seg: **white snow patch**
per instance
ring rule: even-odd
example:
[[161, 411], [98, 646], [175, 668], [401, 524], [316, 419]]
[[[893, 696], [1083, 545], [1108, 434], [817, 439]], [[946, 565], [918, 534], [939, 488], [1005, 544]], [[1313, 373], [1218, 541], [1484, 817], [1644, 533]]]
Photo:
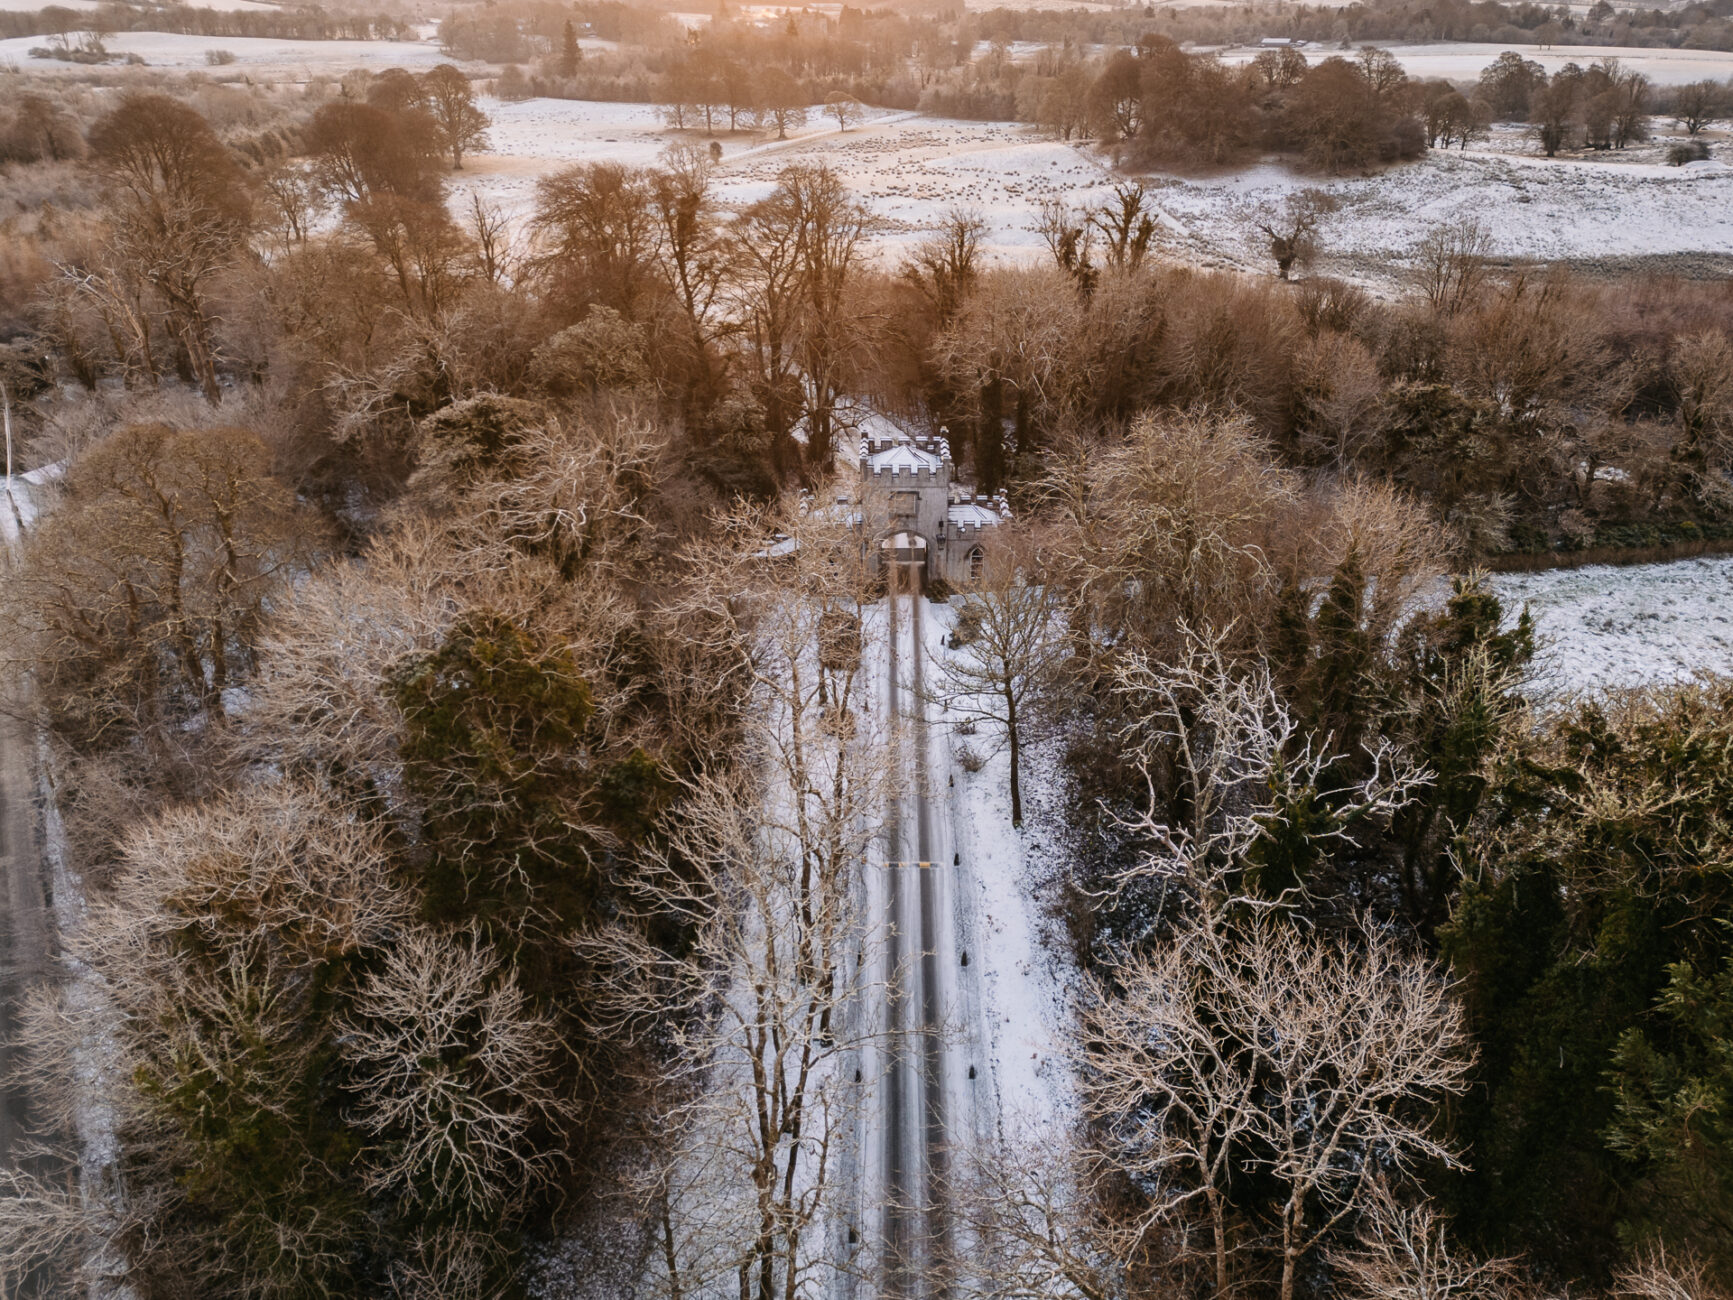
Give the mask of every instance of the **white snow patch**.
[[[1269, 273], [1272, 269], [1254, 220], [1298, 188], [1325, 188], [1342, 204], [1322, 232], [1325, 271], [1373, 281], [1398, 276], [1421, 238], [1442, 223], [1475, 216], [1491, 231], [1497, 256], [1533, 260], [1673, 253], [1733, 253], [1733, 170], [1721, 163], [1671, 168], [1661, 161], [1670, 138], [1657, 118], [1657, 142], [1617, 153], [1545, 159], [1522, 126], [1498, 126], [1489, 142], [1468, 152], [1435, 150], [1416, 162], [1367, 176], [1329, 178], [1266, 162], [1205, 177], [1146, 176], [1162, 220], [1164, 254], [1197, 264]], [[786, 142], [744, 133], [715, 136], [722, 151], [714, 186], [723, 206], [739, 208], [769, 193], [781, 168], [794, 161], [833, 166], [879, 221], [873, 244], [892, 259], [932, 232], [954, 207], [978, 213], [988, 228], [982, 247], [989, 259], [1026, 263], [1047, 257], [1035, 228], [1043, 201], [1058, 198], [1078, 208], [1100, 204], [1121, 180], [1091, 148], [1044, 137], [1018, 122], [965, 122], [898, 113], [878, 115], [842, 133], [818, 116]], [[519, 103], [490, 102], [492, 153], [475, 155], [453, 179], [454, 206], [464, 208], [473, 189], [520, 219], [531, 212], [538, 177], [577, 162], [605, 161], [630, 166], [653, 165], [669, 143], [711, 144], [703, 133], [668, 131], [653, 105], [532, 100]]]
[[435, 40], [405, 41], [325, 41], [152, 32], [120, 32], [104, 35], [104, 46], [116, 57], [109, 64], [92, 66], [29, 58], [29, 49], [47, 44], [47, 38], [39, 35], [0, 41], [0, 67], [12, 64], [35, 73], [87, 76], [94, 70], [108, 71], [123, 68], [126, 55], [137, 55], [151, 68], [211, 71], [205, 57], [208, 50], [220, 49], [235, 55], [234, 62], [214, 71], [229, 75], [239, 70], [286, 80], [305, 80], [315, 75], [338, 76], [352, 68], [406, 67], [422, 71], [452, 60]]
[[1321, 188], [1341, 205], [1320, 232], [1326, 255], [1321, 269], [1352, 276], [1377, 266], [1406, 264], [1421, 238], [1442, 224], [1477, 218], [1489, 231], [1495, 256], [1538, 260], [1679, 253], [1733, 253], [1733, 171], [1725, 167], [1675, 168], [1658, 162], [1659, 147], [1636, 153], [1645, 161], [1537, 156], [1521, 128], [1501, 128], [1486, 148], [1458, 151], [1432, 150], [1416, 162], [1369, 176], [1333, 179], [1300, 173], [1281, 165], [1263, 164], [1213, 177], [1159, 180], [1155, 199], [1184, 234], [1181, 241], [1195, 259], [1270, 271], [1266, 239], [1252, 221], [1300, 188]]
[[1534, 617], [1540, 648], [1536, 657], [1543, 693], [1565, 696], [1596, 689], [1681, 681], [1700, 671], [1733, 673], [1733, 555], [1624, 567], [1602, 566], [1491, 576], [1489, 586], [1501, 597], [1512, 622], [1526, 603]]
[[[1039, 822], [1057, 780], [1054, 756], [1035, 746], [1024, 750], [1025, 828], [1011, 826], [1008, 751], [987, 733], [992, 724], [979, 723], [975, 737], [956, 735], [953, 725], [959, 718], [936, 700], [929, 704], [929, 721], [935, 740], [935, 778], [944, 773], [955, 848], [961, 862], [957, 883], [960, 936], [977, 968], [985, 1037], [1001, 1132], [1040, 1134], [1069, 1123], [1075, 1101], [1068, 1046], [1070, 964], [1067, 955], [1050, 948], [1039, 892], [1048, 842]], [[955, 626], [955, 608], [927, 603], [926, 650], [933, 664], [952, 653], [943, 643]], [[964, 744], [987, 756], [978, 772], [968, 773], [956, 758]]]

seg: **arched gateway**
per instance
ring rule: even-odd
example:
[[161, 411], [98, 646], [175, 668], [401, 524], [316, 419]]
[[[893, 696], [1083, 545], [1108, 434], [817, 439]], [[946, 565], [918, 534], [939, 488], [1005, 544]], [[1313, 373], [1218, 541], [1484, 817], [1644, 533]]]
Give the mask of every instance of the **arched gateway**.
[[905, 531], [898, 531], [885, 536], [879, 543], [881, 563], [895, 563], [921, 566], [924, 571], [929, 562], [930, 548], [927, 539], [919, 534]]

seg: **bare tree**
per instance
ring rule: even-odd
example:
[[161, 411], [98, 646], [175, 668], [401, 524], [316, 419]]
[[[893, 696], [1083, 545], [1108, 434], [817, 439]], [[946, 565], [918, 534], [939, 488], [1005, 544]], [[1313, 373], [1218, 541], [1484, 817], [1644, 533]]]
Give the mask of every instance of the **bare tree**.
[[788, 433], [796, 406], [807, 422], [807, 464], [823, 476], [832, 471], [835, 446], [835, 410], [850, 369], [870, 343], [872, 324], [848, 298], [860, 272], [865, 240], [873, 228], [873, 217], [828, 167], [797, 164], [782, 169], [773, 193], [744, 211], [734, 229], [742, 274], [738, 294], [757, 385], [774, 433]]
[[[669, 1296], [695, 1295], [717, 1285], [763, 1300], [817, 1295], [840, 1262], [816, 1228], [836, 1205], [836, 1175], [857, 1094], [842, 1068], [874, 1029], [851, 1020], [850, 1004], [865, 993], [875, 963], [866, 960], [865, 924], [853, 900], [872, 828], [818, 823], [808, 798], [805, 821], [821, 840], [802, 846], [797, 820], [766, 828], [764, 810], [781, 802], [776, 787], [715, 779], [691, 790], [671, 839], [671, 856], [652, 863], [638, 892], [643, 923], [677, 921], [690, 927], [694, 944], [688, 957], [671, 961], [624, 928], [580, 942], [580, 951], [614, 973], [615, 984], [597, 1008], [624, 1025], [667, 1023], [677, 1046], [668, 1066], [682, 1099], [663, 1123], [664, 1155], [644, 1189], [664, 1231], [659, 1287]], [[876, 805], [857, 806], [858, 794], [883, 792], [882, 780], [851, 759], [843, 781], [847, 811], [877, 813]]]
[[224, 691], [250, 672], [267, 596], [317, 545], [318, 529], [268, 471], [269, 454], [257, 436], [238, 429], [174, 430], [159, 425], [122, 428], [79, 458], [64, 477], [64, 500], [31, 535], [13, 588], [11, 611], [60, 722], [87, 740], [109, 739], [112, 728], [149, 738], [159, 725], [180, 726], [176, 703], [220, 716]]
[[851, 122], [857, 123], [865, 113], [859, 101], [846, 93], [834, 92], [826, 97], [824, 113], [838, 121], [839, 131], [845, 132]]
[[[62, 1075], [50, 1090], [75, 1128], [94, 1110], [103, 1116], [126, 1151], [126, 1194], [112, 1197], [93, 1185], [75, 1209], [62, 1204], [37, 1229], [58, 1238], [72, 1277], [109, 1287], [120, 1279], [144, 1293], [190, 1291], [287, 1297], [310, 1284], [341, 1288], [363, 1228], [345, 1188], [348, 1156], [335, 1157], [308, 1122], [306, 1081], [331, 1057], [333, 1033], [331, 992], [345, 966], [383, 949], [411, 918], [412, 898], [393, 885], [383, 830], [304, 784], [266, 785], [165, 814], [131, 834], [109, 896], [92, 901], [80, 930], [66, 937], [70, 958], [90, 977], [55, 992], [32, 1016], [33, 1057]], [[16, 1201], [0, 1209], [0, 1225], [20, 1213]]]
[[114, 247], [123, 265], [146, 281], [163, 298], [174, 333], [184, 348], [207, 401], [220, 403], [213, 313], [209, 298], [211, 281], [239, 257], [252, 216], [238, 166], [202, 117], [195, 110], [165, 95], [132, 94], [91, 128], [91, 152], [113, 183]]
[[1362, 452], [1377, 439], [1380, 430], [1378, 419], [1387, 386], [1374, 357], [1362, 342], [1351, 334], [1325, 331], [1304, 343], [1296, 359], [1297, 390], [1306, 418], [1303, 440], [1331, 458], [1339, 474], [1349, 475]]
[[489, 283], [505, 287], [515, 278], [522, 260], [516, 247], [509, 221], [500, 209], [488, 204], [477, 191], [472, 193], [469, 214], [469, 235], [475, 249], [480, 271]]
[[1002, 481], [1006, 450], [1004, 417], [1011, 417], [1018, 450], [1025, 449], [1036, 422], [1057, 417], [1080, 401], [1099, 372], [1099, 360], [1085, 347], [1087, 310], [1072, 281], [1051, 268], [1027, 268], [1007, 272], [982, 280], [977, 291], [964, 300], [957, 315], [933, 343], [934, 361], [950, 383], [969, 397], [978, 417], [975, 453], [977, 470], [989, 490]]
[[453, 170], [461, 170], [463, 153], [486, 148], [486, 132], [491, 120], [476, 106], [470, 81], [454, 64], [440, 64], [420, 79], [424, 104], [435, 125], [438, 140], [451, 157]]
[[786, 140], [788, 128], [803, 126], [806, 122], [809, 108], [803, 100], [800, 83], [782, 68], [773, 66], [761, 69], [758, 78], [757, 102], [752, 111], [753, 122], [759, 130], [775, 129], [778, 140]]
[[932, 305], [937, 324], [941, 328], [949, 324], [976, 283], [980, 257], [980, 243], [986, 232], [986, 224], [978, 213], [955, 207], [946, 213], [937, 232], [917, 245], [911, 255], [905, 272]]
[[721, 62], [718, 74], [725, 108], [728, 116], [730, 134], [737, 131], [742, 117], [749, 117], [758, 98], [758, 69], [749, 67], [736, 59], [724, 58]]
[[1135, 1212], [1125, 1213], [1124, 1168], [1078, 1131], [1042, 1129], [1016, 1122], [1007, 1133], [971, 1153], [955, 1192], [974, 1247], [968, 1257], [969, 1269], [985, 1293], [998, 1296], [1046, 1296], [1077, 1300], [1129, 1300], [1140, 1295], [1159, 1294], [1167, 1272], [1183, 1252], [1175, 1249], [1180, 1239]]
[[282, 242], [287, 246], [304, 244], [324, 208], [324, 196], [314, 174], [305, 166], [286, 162], [271, 168], [261, 177], [260, 188], [271, 210], [276, 215]]
[[1709, 1268], [1690, 1250], [1670, 1255], [1663, 1245], [1653, 1244], [1640, 1252], [1633, 1263], [1617, 1275], [1615, 1294], [1633, 1300], [1726, 1300], [1727, 1290], [1716, 1283]]
[[1565, 74], [1573, 65], [1567, 65], [1546, 84], [1538, 86], [1531, 95], [1529, 116], [1536, 136], [1548, 158], [1552, 157], [1569, 144], [1577, 128], [1577, 119], [1581, 98], [1581, 75], [1579, 69], [1575, 78]]
[[1082, 62], [1073, 62], [1050, 79], [1042, 94], [1038, 109], [1038, 120], [1041, 127], [1067, 141], [1074, 137], [1085, 138], [1089, 128], [1089, 74]]
[[393, 276], [404, 306], [427, 321], [436, 321], [458, 292], [468, 250], [462, 236], [443, 204], [407, 198], [397, 194], [381, 193], [347, 204], [344, 218], [351, 228], [365, 236]]
[[1328, 1257], [1333, 1271], [1357, 1294], [1372, 1300], [1498, 1300], [1521, 1291], [1521, 1279], [1513, 1259], [1479, 1260], [1466, 1255], [1449, 1237], [1445, 1219], [1424, 1199], [1405, 1204], [1385, 1180], [1377, 1183], [1363, 1208], [1356, 1246], [1329, 1250]]
[[1218, 1298], [1231, 1294], [1231, 1182], [1256, 1126], [1260, 1084], [1254, 1056], [1224, 1030], [1247, 993], [1216, 930], [1207, 928], [1114, 970], [1124, 982], [1123, 997], [1100, 990], [1085, 1013], [1086, 1040], [1097, 1044], [1087, 1055], [1084, 1074], [1090, 1113], [1105, 1125], [1111, 1161], [1129, 1175], [1165, 1190], [1145, 1214], [1150, 1222], [1181, 1220], [1200, 1202], [1210, 1231], [1214, 1287]]
[[1089, 225], [1102, 235], [1109, 267], [1119, 271], [1136, 270], [1143, 262], [1157, 234], [1156, 219], [1146, 210], [1147, 192], [1141, 182], [1115, 185], [1113, 200], [1091, 213], [1087, 219]]
[[1726, 114], [1726, 89], [1712, 80], [1702, 80], [1679, 87], [1675, 93], [1674, 104], [1675, 121], [1691, 136], [1695, 136]]
[[1317, 231], [1325, 218], [1340, 206], [1334, 197], [1321, 190], [1307, 189], [1290, 195], [1279, 212], [1258, 219], [1254, 225], [1268, 237], [1270, 255], [1276, 263], [1279, 279], [1286, 281], [1295, 262], [1307, 263], [1317, 254]]
[[523, 431], [510, 472], [491, 475], [463, 494], [464, 508], [450, 517], [453, 524], [467, 520], [479, 548], [488, 535], [550, 560], [569, 578], [624, 572], [618, 566], [630, 563], [635, 545], [653, 526], [645, 511], [662, 478], [668, 432], [628, 399], [602, 400], [580, 416], [538, 422]]
[[1419, 289], [1435, 313], [1445, 316], [1455, 316], [1473, 302], [1487, 278], [1486, 264], [1492, 248], [1491, 232], [1474, 216], [1439, 226], [1422, 239], [1416, 249], [1414, 273]]
[[107, 1203], [95, 1197], [87, 1199], [55, 1178], [46, 1178], [25, 1169], [8, 1166], [0, 1171], [0, 1285], [8, 1296], [19, 1299], [52, 1296], [47, 1279], [82, 1280], [92, 1239], [111, 1239], [128, 1225], [123, 1216], [104, 1211]]
[[1121, 442], [1074, 464], [1063, 462], [1048, 486], [1062, 526], [1053, 544], [1070, 568], [1092, 639], [1103, 644], [1129, 642], [1161, 655], [1183, 653], [1188, 639], [1179, 628], [1250, 631], [1259, 603], [1274, 596], [1279, 584], [1274, 565], [1280, 521], [1291, 517], [1299, 488], [1290, 475], [1275, 467], [1247, 419], [1197, 414], [1139, 416]]
[[360, 1125], [376, 1142], [366, 1175], [368, 1185], [438, 1217], [453, 1216], [468, 1229], [492, 1232], [509, 1225], [527, 1200], [553, 1180], [560, 1168], [561, 1150], [555, 1134], [573, 1114], [552, 1080], [562, 1046], [553, 1018], [536, 1009], [478, 929], [456, 934], [421, 926], [406, 932], [387, 950], [377, 970], [362, 980], [340, 1035], [343, 1054], [354, 1067], [352, 1088]]
[[656, 223], [652, 212], [650, 179], [644, 172], [606, 163], [589, 163], [565, 169], [539, 180], [533, 229], [540, 246], [536, 267], [577, 310], [593, 301], [612, 308], [628, 319], [636, 319], [655, 282]]
[[1024, 747], [1040, 716], [1040, 708], [1057, 683], [1066, 647], [1062, 589], [1040, 570], [1038, 549], [1027, 537], [992, 537], [980, 577], [959, 606], [953, 652], [939, 659], [941, 687], [949, 707], [965, 718], [985, 720], [1002, 729], [1009, 752], [1012, 825], [1022, 826], [1023, 814], [1020, 774]]
[[[1183, 653], [1165, 663], [1133, 650], [1114, 669], [1114, 685], [1127, 707], [1126, 745], [1151, 797], [1145, 807], [1126, 819], [1126, 827], [1147, 847], [1115, 878], [1117, 887], [1172, 882], [1204, 917], [1221, 917], [1230, 906], [1261, 911], [1282, 910], [1292, 884], [1258, 894], [1246, 876], [1248, 857], [1258, 843], [1278, 830], [1297, 802], [1313, 810], [1305, 833], [1320, 844], [1350, 842], [1358, 827], [1389, 821], [1431, 777], [1383, 741], [1369, 756], [1372, 770], [1362, 779], [1344, 784], [1331, 778], [1341, 756], [1331, 750], [1331, 737], [1308, 737], [1282, 699], [1263, 659], [1242, 666], [1228, 651], [1232, 630], [1197, 634], [1186, 627]], [[1176, 817], [1156, 799], [1159, 772], [1171, 772], [1179, 790]]]
[[1678, 398], [1679, 437], [1672, 455], [1674, 473], [1683, 476], [1689, 489], [1703, 501], [1727, 499], [1728, 469], [1733, 466], [1733, 379], [1728, 370], [1733, 361], [1733, 346], [1724, 335], [1709, 330], [1677, 340], [1671, 365], [1673, 385]]
[[1112, 972], [1121, 997], [1102, 989], [1086, 1024], [1091, 1102], [1135, 1170], [1147, 1171], [1161, 1190], [1151, 1213], [1175, 1212], [1192, 1196], [1204, 1200], [1212, 1215], [1218, 1295], [1230, 1286], [1225, 1215], [1230, 1177], [1242, 1163], [1269, 1175], [1279, 1188], [1281, 1300], [1292, 1300], [1299, 1264], [1342, 1223], [1360, 1213], [1376, 1196], [1375, 1170], [1408, 1171], [1420, 1160], [1452, 1158], [1448, 1146], [1430, 1134], [1425, 1114], [1442, 1098], [1465, 1090], [1470, 1058], [1462, 1015], [1440, 973], [1429, 962], [1406, 956], [1391, 937], [1369, 929], [1352, 949], [1324, 943], [1292, 927], [1261, 918], [1226, 929], [1208, 925], [1183, 932], [1174, 944], [1127, 960]]
[[156, 316], [151, 307], [147, 286], [120, 264], [121, 255], [111, 248], [99, 264], [91, 266], [58, 265], [57, 288], [65, 292], [63, 301], [78, 301], [93, 310], [102, 322], [127, 389], [142, 384], [154, 388], [161, 378], [161, 365], [155, 351]]
[[798, 349], [800, 340], [802, 263], [798, 220], [786, 201], [749, 207], [732, 230], [739, 274], [733, 285], [735, 298], [732, 314], [738, 322], [743, 343], [742, 356], [757, 405], [761, 408], [772, 443], [772, 457], [786, 453], [786, 441], [798, 419], [802, 403], [798, 366]]
[[[1342, 1222], [1356, 1213], [1369, 1194], [1375, 1166], [1412, 1173], [1416, 1161], [1453, 1159], [1450, 1149], [1429, 1131], [1432, 1109], [1446, 1097], [1465, 1091], [1472, 1055], [1462, 1013], [1440, 972], [1427, 961], [1406, 956], [1394, 938], [1371, 931], [1359, 952], [1333, 949], [1287, 928], [1259, 925], [1248, 942], [1246, 978], [1258, 989], [1256, 1023], [1262, 1065], [1273, 1081], [1257, 1112], [1262, 1153], [1255, 1158], [1288, 1192], [1280, 1207], [1282, 1234], [1282, 1300], [1291, 1300], [1299, 1263]], [[1344, 1169], [1343, 1158], [1362, 1157]]]
[[1053, 198], [1042, 201], [1034, 230], [1041, 235], [1056, 265], [1073, 277], [1086, 292], [1093, 287], [1097, 273], [1090, 256], [1093, 244], [1094, 226], [1088, 216], [1075, 213], [1062, 199]]
[[655, 251], [662, 275], [680, 306], [688, 328], [687, 345], [696, 370], [702, 375], [710, 374], [707, 347], [733, 327], [723, 314], [724, 296], [736, 271], [735, 252], [720, 221], [711, 187], [712, 163], [707, 154], [691, 146], [678, 146], [663, 153], [664, 165], [651, 178], [650, 203], [656, 230]]
[[[631, 897], [636, 922], [573, 940], [582, 954], [609, 975], [594, 1012], [607, 1029], [675, 1034], [667, 1084], [675, 1104], [664, 1127], [667, 1152], [644, 1188], [664, 1227], [660, 1284], [669, 1295], [689, 1295], [728, 1279], [741, 1295], [773, 1300], [810, 1294], [838, 1262], [815, 1230], [833, 1200], [835, 1168], [855, 1094], [841, 1066], [880, 1026], [861, 1020], [858, 1001], [876, 975], [865, 918], [860, 915], [861, 869], [891, 790], [886, 751], [861, 703], [859, 607], [869, 592], [856, 538], [837, 523], [796, 513], [743, 512], [732, 518], [726, 550], [695, 556], [694, 612], [718, 644], [733, 647], [754, 684], [761, 717], [737, 776], [704, 778], [690, 787], [665, 848], [652, 854]], [[645, 927], [672, 921], [693, 935], [689, 951], [672, 958], [644, 940]]]
[[[861, 870], [891, 792], [889, 754], [864, 707], [860, 610], [871, 592], [857, 539], [839, 522], [796, 511], [738, 513], [728, 522], [729, 545], [692, 558], [702, 571], [693, 587], [694, 610], [720, 646], [735, 648], [762, 712], [739, 777], [702, 780], [690, 791], [666, 852], [653, 856], [637, 895], [642, 916], [681, 918], [695, 936], [689, 956], [672, 963], [647, 951], [632, 929], [620, 928], [601, 939], [597, 960], [617, 973], [615, 1013], [632, 1025], [673, 1016], [683, 1045], [672, 1068], [694, 1086], [677, 1116], [683, 1151], [712, 1153], [703, 1166], [676, 1161], [661, 1184], [673, 1242], [663, 1283], [672, 1291], [695, 1288], [694, 1261], [724, 1261], [741, 1294], [768, 1300], [806, 1295], [837, 1262], [812, 1230], [832, 1198], [835, 1162], [855, 1095], [840, 1070], [846, 1056], [885, 1028], [860, 1018], [859, 1005], [876, 972], [866, 920], [860, 915]], [[765, 548], [772, 533], [781, 536], [774, 561]]]
[[1633, 143], [1639, 143], [1649, 138], [1649, 116], [1651, 83], [1646, 74], [1633, 70], [1627, 70], [1616, 74], [1611, 92], [1611, 139], [1614, 147], [1622, 149]]
[[442, 148], [433, 120], [419, 111], [393, 111], [370, 104], [339, 100], [321, 105], [306, 127], [306, 143], [313, 160], [313, 174], [332, 201], [353, 204], [386, 194], [423, 203], [438, 203], [443, 185], [440, 174]]

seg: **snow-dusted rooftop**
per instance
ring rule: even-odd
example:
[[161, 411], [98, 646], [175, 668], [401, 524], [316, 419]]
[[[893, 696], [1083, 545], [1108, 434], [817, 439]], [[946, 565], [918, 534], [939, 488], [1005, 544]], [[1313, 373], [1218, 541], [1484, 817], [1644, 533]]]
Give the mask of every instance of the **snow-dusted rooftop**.
[[870, 444], [863, 444], [863, 457], [871, 473], [938, 473], [949, 459], [948, 454], [905, 442], [897, 442], [877, 451], [869, 450]]
[[1004, 515], [998, 507], [998, 503], [979, 501], [950, 505], [947, 512], [947, 521], [953, 525], [963, 527], [983, 527], [995, 525], [1003, 521]]

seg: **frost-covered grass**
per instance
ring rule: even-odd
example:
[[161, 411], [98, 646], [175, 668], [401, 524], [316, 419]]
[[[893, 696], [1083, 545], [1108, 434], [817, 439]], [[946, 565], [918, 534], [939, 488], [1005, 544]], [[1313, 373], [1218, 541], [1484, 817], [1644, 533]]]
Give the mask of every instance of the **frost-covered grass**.
[[[1271, 269], [1253, 219], [1297, 189], [1315, 185], [1334, 194], [1342, 207], [1321, 232], [1326, 255], [1319, 270], [1384, 285], [1398, 278], [1416, 243], [1438, 224], [1475, 216], [1491, 230], [1497, 256], [1541, 260], [1669, 253], [1733, 253], [1733, 169], [1718, 160], [1673, 169], [1660, 161], [1672, 128], [1657, 120], [1657, 144], [1620, 153], [1544, 159], [1521, 126], [1500, 127], [1489, 142], [1466, 152], [1436, 150], [1415, 163], [1368, 176], [1325, 178], [1272, 162], [1206, 176], [1147, 176], [1160, 210], [1165, 254], [1198, 264], [1267, 273]], [[951, 121], [906, 113], [879, 113], [843, 133], [819, 116], [785, 143], [745, 133], [719, 135], [718, 198], [740, 206], [768, 193], [780, 168], [792, 162], [826, 163], [837, 170], [880, 220], [874, 242], [892, 258], [933, 230], [952, 207], [971, 209], [987, 223], [984, 251], [1000, 263], [1026, 262], [1046, 256], [1034, 227], [1043, 201], [1058, 197], [1078, 207], [1100, 203], [1117, 178], [1095, 150], [1044, 137], [1022, 124]], [[494, 122], [491, 153], [474, 155], [453, 179], [456, 204], [476, 189], [520, 218], [532, 210], [536, 178], [565, 165], [592, 160], [649, 166], [670, 143], [710, 144], [702, 131], [669, 132], [653, 106], [533, 100], [522, 103], [486, 103]]]
[[977, 210], [988, 223], [987, 253], [1019, 261], [1037, 256], [1043, 247], [1032, 228], [1042, 201], [1051, 197], [1095, 203], [1107, 194], [1113, 179], [1099, 159], [1062, 142], [1042, 138], [1021, 124], [948, 121], [907, 113], [874, 112], [844, 132], [815, 108], [807, 124], [785, 141], [744, 132], [708, 137], [701, 131], [666, 130], [655, 106], [544, 100], [510, 103], [488, 100], [485, 106], [494, 120], [491, 153], [467, 160], [465, 172], [453, 177], [454, 203], [467, 204], [470, 190], [478, 190], [513, 214], [526, 215], [533, 205], [535, 180], [549, 171], [581, 161], [650, 166], [670, 144], [720, 145], [723, 159], [715, 175], [716, 193], [724, 205], [741, 206], [769, 194], [779, 170], [793, 162], [824, 163], [837, 170], [880, 220], [874, 242], [892, 254], [927, 235], [953, 206]]
[[1406, 263], [1420, 239], [1441, 224], [1476, 218], [1488, 229], [1496, 257], [1538, 261], [1624, 255], [1733, 252], [1733, 169], [1718, 161], [1671, 168], [1658, 161], [1659, 146], [1622, 156], [1538, 157], [1522, 128], [1504, 126], [1486, 145], [1466, 152], [1433, 150], [1417, 162], [1366, 177], [1320, 178], [1268, 163], [1211, 177], [1162, 179], [1156, 196], [1178, 244], [1199, 260], [1269, 270], [1264, 241], [1251, 222], [1297, 189], [1314, 186], [1332, 194], [1341, 206], [1320, 231], [1325, 256], [1319, 270], [1355, 278], [1378, 279]]
[[1700, 670], [1733, 673], [1733, 555], [1627, 567], [1591, 566], [1575, 569], [1496, 575], [1490, 581], [1513, 618], [1525, 602], [1534, 616], [1541, 648], [1536, 660], [1543, 692], [1565, 696], [1602, 687], [1618, 687], [1681, 680]]
[[[422, 72], [450, 59], [433, 38], [411, 41], [323, 41], [150, 32], [120, 32], [103, 36], [104, 46], [114, 57], [110, 64], [94, 66], [103, 71], [122, 69], [127, 55], [137, 55], [149, 68], [212, 71], [231, 76], [239, 72], [280, 80], [304, 80], [313, 75], [338, 76], [352, 68], [381, 69], [401, 66]], [[29, 49], [49, 43], [44, 36], [0, 40], [0, 66], [15, 64], [20, 70], [51, 75], [90, 75], [93, 66], [29, 58]], [[218, 48], [234, 55], [234, 62], [216, 70], [209, 67], [205, 52]]]

